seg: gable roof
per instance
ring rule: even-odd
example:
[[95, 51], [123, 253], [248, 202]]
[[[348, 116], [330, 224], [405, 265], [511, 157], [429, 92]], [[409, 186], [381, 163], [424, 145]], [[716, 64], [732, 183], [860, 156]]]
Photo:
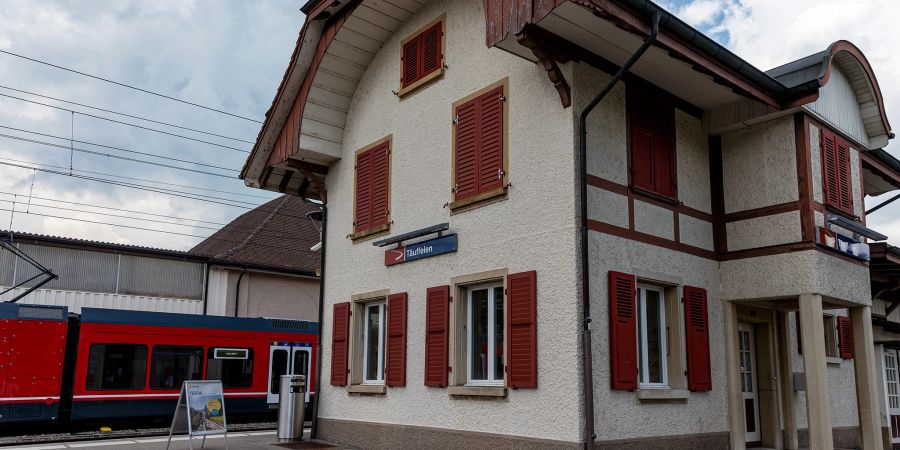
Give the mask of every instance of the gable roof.
[[283, 195], [243, 214], [191, 249], [190, 253], [206, 256], [219, 263], [237, 266], [252, 266], [309, 275], [314, 275], [320, 267], [320, 257], [318, 252], [309, 249], [320, 241], [319, 230], [312, 220], [307, 218], [307, 214], [320, 211], [317, 207], [306, 203], [298, 197]]

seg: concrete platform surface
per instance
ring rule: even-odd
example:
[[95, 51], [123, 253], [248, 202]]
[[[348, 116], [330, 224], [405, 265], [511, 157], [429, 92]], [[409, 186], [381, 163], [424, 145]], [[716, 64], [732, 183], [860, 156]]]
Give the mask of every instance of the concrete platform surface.
[[[159, 450], [166, 449], [168, 436], [148, 437], [130, 439], [118, 439], [51, 443], [4, 447], [0, 447], [0, 450], [56, 450], [73, 449], [132, 450], [136, 449]], [[320, 442], [311, 442], [306, 440], [294, 443], [277, 443], [274, 429], [270, 431], [242, 432], [228, 433], [228, 450], [244, 450], [257, 449], [278, 450], [305, 449], [316, 450], [320, 449], [343, 450], [347, 448]], [[213, 450], [222, 450], [226, 449], [224, 436], [220, 435], [207, 436], [204, 449]], [[190, 448], [187, 435], [173, 436], [170, 450], [185, 450]], [[202, 437], [195, 437], [192, 443], [194, 450], [201, 449]], [[309, 429], [303, 434], [308, 437]]]

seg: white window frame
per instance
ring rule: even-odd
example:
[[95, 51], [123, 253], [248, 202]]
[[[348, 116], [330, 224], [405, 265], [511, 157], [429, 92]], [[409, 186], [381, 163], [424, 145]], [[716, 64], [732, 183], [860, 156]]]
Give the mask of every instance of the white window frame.
[[[497, 301], [504, 302], [505, 293], [501, 294], [500, 299], [494, 298], [495, 289], [499, 287], [504, 292], [504, 286], [502, 282], [495, 282], [467, 287], [466, 322], [466, 351], [467, 381], [466, 386], [505, 386], [505, 374], [501, 373], [498, 380], [494, 368], [496, 348], [495, 337], [495, 306]], [[487, 380], [472, 380], [472, 373], [472, 334], [473, 330], [472, 321], [473, 291], [488, 290], [488, 334], [489, 338], [488, 351]], [[508, 331], [504, 329], [504, 340]], [[504, 316], [507, 310], [504, 303]], [[505, 354], [504, 356], [504, 369], [505, 367]]]
[[[363, 320], [363, 345], [362, 350], [363, 354], [362, 377], [363, 381], [362, 384], [369, 384], [384, 385], [384, 365], [385, 347], [384, 349], [386, 301], [378, 301], [376, 302], [369, 302], [364, 304], [362, 322]], [[367, 371], [369, 359], [369, 340], [370, 338], [368, 317], [370, 308], [380, 308], [379, 317], [379, 323], [380, 333], [378, 333], [378, 349], [377, 362], [378, 372], [375, 379], [371, 379], [367, 378]]]
[[[637, 287], [638, 327], [639, 352], [638, 356], [639, 362], [639, 389], [668, 389], [668, 352], [665, 295], [664, 288], [639, 284]], [[660, 317], [660, 351], [662, 360], [660, 364], [661, 370], [661, 382], [657, 383], [644, 382], [649, 378], [648, 338], [646, 333], [647, 327], [646, 293], [649, 291], [657, 292], [659, 297], [659, 307], [658, 317]]]

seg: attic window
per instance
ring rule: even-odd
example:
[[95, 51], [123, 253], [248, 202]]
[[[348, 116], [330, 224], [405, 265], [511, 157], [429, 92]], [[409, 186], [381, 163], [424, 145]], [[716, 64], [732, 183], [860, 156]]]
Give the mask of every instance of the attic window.
[[443, 17], [439, 17], [409, 37], [403, 40], [401, 44], [401, 89], [399, 93], [401, 97], [440, 77], [443, 73], [443, 35]]

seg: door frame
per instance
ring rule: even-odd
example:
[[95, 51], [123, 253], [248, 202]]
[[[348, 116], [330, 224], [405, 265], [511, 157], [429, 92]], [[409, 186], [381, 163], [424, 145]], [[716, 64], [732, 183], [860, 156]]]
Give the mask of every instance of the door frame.
[[[741, 388], [744, 416], [744, 441], [747, 443], [762, 443], [762, 436], [760, 416], [760, 405], [758, 375], [759, 368], [757, 358], [756, 332], [755, 327], [752, 323], [742, 322], [738, 322], [738, 353], [739, 373], [741, 380]], [[752, 399], [753, 403], [755, 431], [752, 434], [747, 432], [746, 401]], [[749, 394], [743, 390], [743, 375], [746, 371], [750, 374], [751, 388], [751, 393]], [[745, 371], [744, 367], [741, 363], [741, 351], [749, 351], [749, 370]], [[742, 336], [743, 332], [747, 334], [747, 338], [748, 348], [745, 350], [740, 349], [743, 341]]]
[[[900, 443], [900, 353], [897, 349], [887, 348], [883, 348], [884, 368], [884, 382], [885, 404], [892, 447]], [[888, 372], [889, 368], [887, 363], [889, 357], [893, 362], [894, 381], [897, 392], [898, 400], [898, 408], [891, 408], [889, 385], [891, 381], [888, 376]]]
[[305, 400], [308, 404], [310, 400], [311, 386], [310, 381], [310, 370], [312, 363], [312, 347], [309, 343], [297, 342], [271, 342], [269, 349], [269, 358], [267, 370], [267, 379], [266, 398], [268, 404], [277, 404], [279, 401], [280, 393], [272, 393], [273, 376], [273, 355], [276, 350], [285, 350], [288, 354], [285, 372], [286, 375], [295, 375], [294, 370], [294, 366], [295, 358], [298, 352], [302, 352], [306, 354], [306, 378], [307, 386], [305, 396]]

